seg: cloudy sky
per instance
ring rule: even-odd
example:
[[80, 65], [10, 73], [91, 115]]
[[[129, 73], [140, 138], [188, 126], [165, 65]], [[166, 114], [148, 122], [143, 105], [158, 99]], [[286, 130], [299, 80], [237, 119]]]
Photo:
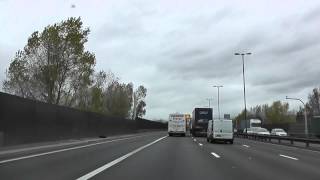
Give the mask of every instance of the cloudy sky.
[[[229, 113], [235, 116], [243, 107], [242, 63], [240, 56], [234, 56], [234, 52], [253, 52], [245, 59], [246, 67], [247, 102], [248, 107], [277, 100], [285, 100], [285, 95], [302, 98], [307, 101], [307, 95], [314, 87], [320, 87], [320, 1], [292, 0], [239, 1], [189, 0], [110, 0], [106, 1], [98, 0], [62, 0], [48, 1], [0, 0], [0, 81], [5, 80], [5, 71], [16, 51], [23, 48], [32, 32], [37, 30], [41, 31], [46, 26], [71, 17], [81, 17], [85, 25], [91, 29], [87, 49], [95, 53], [97, 60], [96, 70], [113, 71], [124, 82], [132, 82], [136, 85], [143, 85], [148, 88], [147, 101], [147, 118], [167, 118], [169, 113], [174, 112], [191, 113], [194, 107], [208, 106], [207, 98], [214, 98], [212, 103], [216, 111], [217, 99], [217, 91], [212, 85], [223, 85], [220, 91], [221, 113]], [[297, 108], [299, 103], [290, 101], [292, 109]], [[75, 7], [71, 8], [74, 3]]]

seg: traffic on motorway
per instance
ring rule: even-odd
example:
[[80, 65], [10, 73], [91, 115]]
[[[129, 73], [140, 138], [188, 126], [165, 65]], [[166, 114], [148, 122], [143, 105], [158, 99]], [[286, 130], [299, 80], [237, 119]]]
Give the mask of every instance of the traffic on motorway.
[[320, 180], [320, 11], [320, 0], [246, 0], [203, 0], [0, 0], [0, 180], [242, 180]]
[[242, 120], [239, 125], [234, 124], [232, 119], [213, 119], [213, 108], [194, 108], [192, 115], [180, 113], [173, 113], [169, 115], [168, 126], [168, 135], [171, 136], [176, 135], [180, 135], [185, 136], [188, 132], [195, 137], [199, 136], [203, 136], [207, 137], [207, 141], [214, 142], [217, 140], [233, 143], [233, 132], [240, 132], [248, 134], [280, 136], [288, 136], [287, 132], [280, 128], [274, 128], [270, 131], [262, 126], [261, 120], [257, 119]]

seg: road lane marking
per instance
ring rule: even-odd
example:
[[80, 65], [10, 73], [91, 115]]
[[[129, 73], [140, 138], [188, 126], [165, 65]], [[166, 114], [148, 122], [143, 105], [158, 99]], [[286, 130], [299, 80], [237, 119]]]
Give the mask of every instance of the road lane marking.
[[217, 158], [219, 158], [221, 157], [217, 154], [213, 152], [210, 153]]
[[249, 148], [250, 146], [243, 144], [242, 146]]
[[282, 157], [283, 157], [294, 160], [299, 160], [297, 158], [285, 155], [281, 154], [278, 155]]
[[9, 159], [0, 161], [0, 164], [2, 164], [15, 161], [26, 159], [42, 156], [47, 155], [53, 154], [61, 152], [73, 150], [78, 149], [84, 148], [97, 145], [109, 143], [124, 140], [131, 139], [140, 137], [144, 137], [142, 136], [135, 136], [133, 137], [123, 138], [111, 140], [102, 142], [96, 143], [85, 145], [79, 146], [68, 148], [56, 150], [43, 153], [29, 155], [16, 158]]
[[199, 143], [199, 146], [203, 146], [203, 144]]
[[196, 139], [193, 140], [196, 142]]
[[76, 179], [78, 180], [85, 180], [89, 179], [93, 177], [99, 173], [115, 165], [129, 157], [142, 150], [160, 141], [169, 136], [164, 136], [152, 142], [137, 149], [131, 152], [116, 159], [106, 164], [91, 172], [79, 178]]

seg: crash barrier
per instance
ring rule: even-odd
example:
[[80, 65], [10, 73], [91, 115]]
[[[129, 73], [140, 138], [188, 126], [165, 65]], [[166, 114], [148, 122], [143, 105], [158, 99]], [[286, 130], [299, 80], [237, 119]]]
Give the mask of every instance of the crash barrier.
[[159, 122], [155, 122], [140, 118], [133, 120], [116, 117], [109, 117], [104, 115], [91, 112], [82, 111], [77, 109], [55, 105], [45, 103], [15, 96], [0, 92], [0, 142], [3, 146], [28, 143], [37, 142], [58, 140], [67, 139], [74, 139], [88, 137], [92, 137], [107, 136], [121, 134], [135, 133], [142, 129], [163, 129], [167, 128], [167, 125]]
[[271, 142], [272, 139], [277, 140], [278, 140], [279, 145], [280, 144], [282, 140], [290, 141], [290, 144], [293, 145], [294, 145], [294, 142], [300, 142], [305, 143], [305, 147], [310, 147], [310, 144], [320, 144], [320, 140], [318, 139], [305, 138], [301, 138], [286, 136], [282, 136], [264, 135], [253, 134], [239, 133], [234, 133], [235, 137], [251, 139], [256, 140], [262, 141]]

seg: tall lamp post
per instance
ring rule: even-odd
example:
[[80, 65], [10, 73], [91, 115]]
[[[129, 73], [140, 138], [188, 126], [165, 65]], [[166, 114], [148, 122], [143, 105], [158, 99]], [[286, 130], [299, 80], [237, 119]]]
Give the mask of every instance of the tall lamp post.
[[219, 98], [219, 89], [224, 86], [221, 85], [216, 85], [212, 87], [216, 87], [218, 91], [218, 115], [220, 121], [220, 111]]
[[286, 99], [296, 100], [301, 102], [303, 104], [304, 108], [304, 114], [305, 128], [305, 136], [308, 137], [308, 129], [307, 114], [307, 110], [305, 109], [307, 109], [306, 105], [302, 100], [298, 98], [294, 98], [286, 96]]
[[246, 100], [246, 96], [245, 81], [245, 75], [244, 70], [245, 72], [244, 60], [244, 56], [253, 54], [249, 52], [245, 53], [236, 53], [233, 55], [239, 56], [240, 54], [242, 58], [242, 62], [243, 68], [242, 67], [243, 72], [243, 81], [244, 97], [244, 104], [245, 108], [244, 112], [245, 118], [245, 122], [246, 134], [247, 132], [247, 115]]
[[208, 100], [209, 105], [208, 103], [209, 106], [208, 106], [210, 109], [210, 104], [213, 99], [212, 98], [208, 98], [205, 100]]

